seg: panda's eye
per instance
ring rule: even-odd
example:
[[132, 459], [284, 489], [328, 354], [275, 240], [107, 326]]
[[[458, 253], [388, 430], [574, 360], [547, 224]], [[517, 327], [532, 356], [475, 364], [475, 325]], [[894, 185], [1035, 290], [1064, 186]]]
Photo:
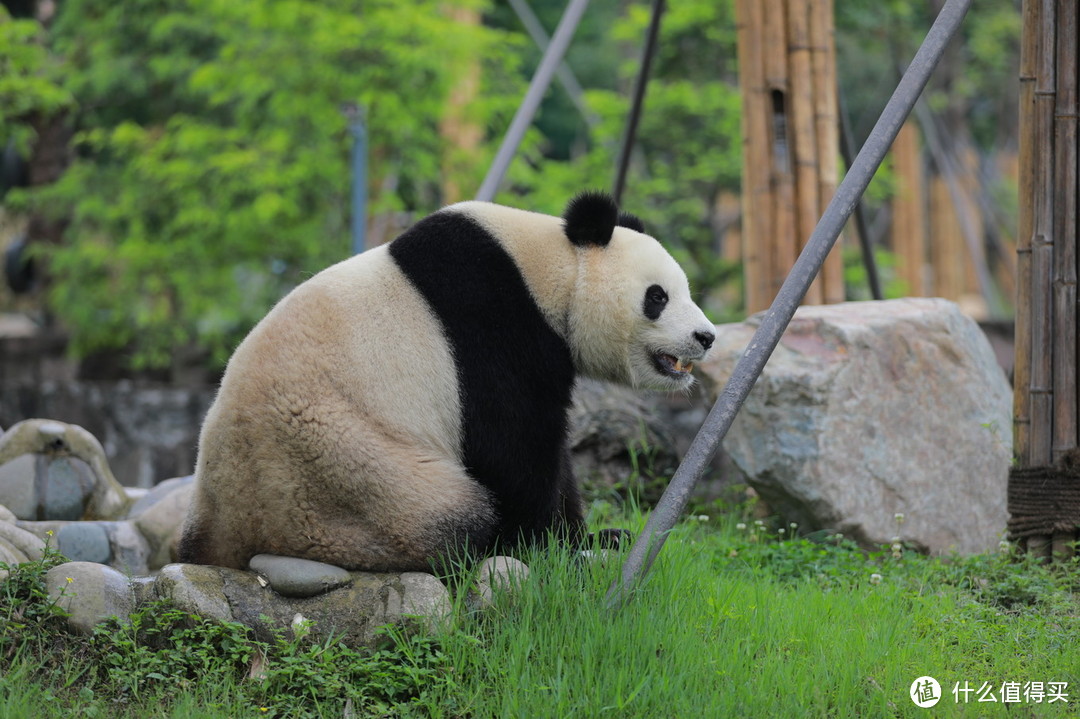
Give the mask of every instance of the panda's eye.
[[643, 305], [643, 314], [650, 320], [655, 320], [659, 318], [668, 301], [668, 296], [665, 290], [659, 285], [652, 285], [646, 290]]

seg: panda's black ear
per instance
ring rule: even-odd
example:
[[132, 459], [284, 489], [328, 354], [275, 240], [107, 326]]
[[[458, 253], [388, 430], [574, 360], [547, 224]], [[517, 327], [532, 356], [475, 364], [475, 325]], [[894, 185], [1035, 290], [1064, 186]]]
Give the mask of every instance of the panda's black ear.
[[636, 216], [629, 213], [623, 212], [618, 215], [617, 225], [626, 228], [633, 230], [640, 233], [645, 233], [645, 227], [643, 222]]
[[595, 191], [586, 191], [579, 194], [570, 201], [563, 213], [564, 231], [571, 243], [577, 246], [605, 246], [610, 242], [614, 229], [620, 218], [618, 208], [613, 198], [606, 193]]

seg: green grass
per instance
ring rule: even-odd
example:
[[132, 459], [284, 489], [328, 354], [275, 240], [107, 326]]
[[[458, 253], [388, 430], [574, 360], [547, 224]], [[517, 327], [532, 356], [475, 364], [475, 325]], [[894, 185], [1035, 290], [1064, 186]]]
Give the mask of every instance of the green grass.
[[[530, 556], [531, 577], [485, 612], [471, 615], [461, 603], [452, 628], [437, 636], [410, 636], [392, 631], [378, 651], [348, 649], [336, 643], [288, 637], [271, 646], [254, 644], [239, 626], [210, 624], [159, 605], [139, 616], [131, 629], [112, 627], [89, 640], [67, 636], [31, 589], [34, 567], [20, 569], [22, 593], [0, 607], [0, 717], [100, 716], [119, 717], [368, 716], [527, 717], [758, 717], [1077, 716], [1080, 703], [1080, 575], [1075, 561], [1047, 567], [1005, 553], [965, 558], [928, 559], [896, 546], [869, 555], [838, 537], [794, 538], [752, 523], [746, 528], [734, 513], [707, 520], [689, 519], [676, 529], [647, 580], [627, 605], [616, 611], [604, 609], [603, 597], [619, 568], [619, 557], [585, 565], [559, 551]], [[951, 691], [956, 682], [976, 690], [989, 681], [997, 694], [1004, 682], [1067, 682], [1072, 703], [979, 703], [973, 690], [966, 704], [956, 702]], [[912, 680], [926, 674], [940, 681], [944, 697], [932, 710], [916, 708], [907, 694]], [[258, 679], [248, 677], [255, 657], [264, 657]]]

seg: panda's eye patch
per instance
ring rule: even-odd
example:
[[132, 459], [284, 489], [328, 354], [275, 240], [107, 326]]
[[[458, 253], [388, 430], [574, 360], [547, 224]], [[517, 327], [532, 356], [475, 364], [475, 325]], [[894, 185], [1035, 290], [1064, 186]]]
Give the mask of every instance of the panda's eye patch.
[[643, 305], [643, 314], [650, 320], [655, 320], [659, 318], [668, 301], [668, 296], [665, 290], [659, 285], [652, 285], [646, 290]]

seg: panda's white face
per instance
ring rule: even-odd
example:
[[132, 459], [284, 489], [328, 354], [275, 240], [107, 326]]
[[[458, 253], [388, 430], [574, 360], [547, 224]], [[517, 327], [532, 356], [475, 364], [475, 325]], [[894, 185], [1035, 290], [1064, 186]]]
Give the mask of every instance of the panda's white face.
[[641, 388], [672, 391], [688, 389], [693, 383], [691, 372], [694, 364], [705, 356], [715, 337], [715, 327], [693, 301], [685, 274], [675, 261], [655, 239], [627, 228], [617, 226], [607, 247], [583, 247], [572, 324], [573, 338], [571, 342], [581, 371], [587, 374]]

